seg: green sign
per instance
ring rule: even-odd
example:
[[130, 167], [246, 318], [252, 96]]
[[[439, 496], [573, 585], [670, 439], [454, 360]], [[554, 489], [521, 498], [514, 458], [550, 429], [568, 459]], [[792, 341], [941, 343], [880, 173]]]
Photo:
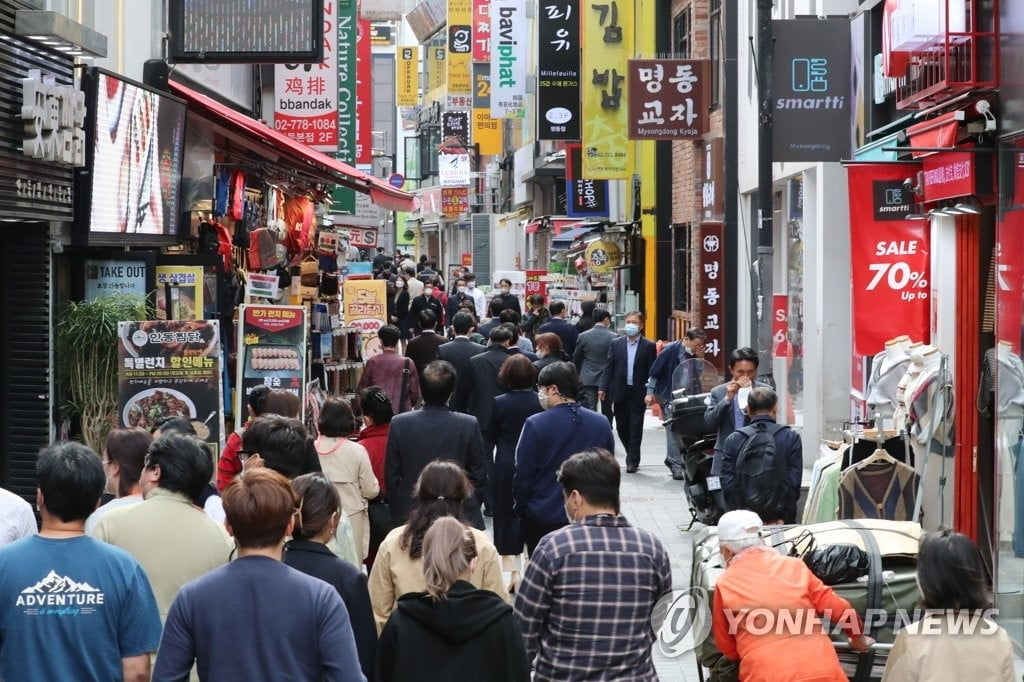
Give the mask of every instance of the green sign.
[[[357, 0], [338, 0], [338, 35], [337, 48], [338, 70], [338, 151], [335, 155], [339, 160], [352, 166], [356, 164], [356, 52], [357, 30]], [[338, 186], [332, 193], [332, 212], [355, 214], [356, 198], [355, 190]]]

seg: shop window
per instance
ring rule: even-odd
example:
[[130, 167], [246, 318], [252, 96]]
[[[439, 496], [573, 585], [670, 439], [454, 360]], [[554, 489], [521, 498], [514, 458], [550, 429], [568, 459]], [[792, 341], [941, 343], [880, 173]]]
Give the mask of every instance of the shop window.
[[721, 56], [722, 30], [722, 23], [721, 0], [711, 0], [709, 8], [709, 44], [711, 80], [710, 89], [711, 101], [710, 105], [711, 109], [717, 109], [720, 104], [722, 60]]
[[421, 129], [420, 164], [421, 177], [425, 178], [438, 175], [439, 170], [438, 166], [439, 158], [438, 149], [441, 142], [441, 130], [439, 126], [429, 126]]
[[673, 18], [673, 36], [674, 56], [678, 58], [690, 59], [692, 51], [692, 6], [687, 6]]
[[689, 224], [680, 224], [673, 227], [673, 309], [688, 312], [692, 310], [692, 251], [691, 246], [693, 234], [693, 226]]

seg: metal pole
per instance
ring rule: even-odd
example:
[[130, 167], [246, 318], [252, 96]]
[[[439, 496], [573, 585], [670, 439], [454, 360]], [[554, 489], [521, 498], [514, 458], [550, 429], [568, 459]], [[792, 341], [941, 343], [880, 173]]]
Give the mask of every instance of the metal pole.
[[773, 49], [772, 12], [773, 0], [757, 0], [757, 68], [759, 101], [758, 176], [758, 230], [756, 236], [759, 284], [754, 308], [757, 313], [757, 346], [762, 376], [772, 374], [771, 352], [772, 341], [773, 251], [773, 160], [772, 69]]

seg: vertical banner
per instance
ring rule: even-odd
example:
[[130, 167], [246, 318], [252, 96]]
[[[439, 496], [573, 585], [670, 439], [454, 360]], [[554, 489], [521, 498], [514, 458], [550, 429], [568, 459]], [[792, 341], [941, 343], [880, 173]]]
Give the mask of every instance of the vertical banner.
[[490, 39], [491, 24], [490, 19], [490, 0], [472, 0], [472, 40], [473, 44], [472, 59], [473, 63], [489, 63], [491, 54]]
[[537, 22], [538, 42], [538, 78], [537, 89], [538, 129], [537, 138], [541, 140], [580, 140], [580, 87], [580, 35], [579, 0], [540, 0], [540, 16]]
[[426, 89], [428, 93], [444, 86], [447, 77], [446, 70], [446, 47], [434, 45], [428, 48], [430, 56], [428, 68], [428, 85]]
[[403, 107], [415, 107], [419, 102], [419, 46], [402, 46], [397, 49], [398, 57], [396, 61], [396, 106]]
[[709, 222], [700, 224], [699, 270], [700, 314], [701, 325], [707, 335], [705, 346], [705, 359], [712, 363], [723, 377], [726, 369], [725, 334], [724, 326], [726, 303], [724, 296], [726, 255], [724, 240], [724, 223]]
[[526, 270], [525, 295], [527, 297], [537, 294], [547, 297], [547, 270]]
[[346, 279], [343, 285], [343, 322], [346, 327], [353, 327], [360, 330], [363, 347], [363, 358], [378, 354], [373, 350], [379, 347], [379, 342], [375, 341], [380, 328], [387, 324], [387, 300], [386, 281], [377, 279]]
[[370, 35], [370, 21], [360, 20], [357, 23], [356, 66], [356, 162], [362, 164], [372, 164], [373, 110], [372, 71], [372, 47]]
[[860, 163], [847, 165], [850, 212], [854, 353], [870, 357], [884, 349], [885, 340], [904, 334], [926, 343], [930, 340], [930, 227], [928, 221], [910, 221], [905, 217], [914, 210], [913, 198], [903, 184], [905, 178], [914, 177], [920, 168], [919, 164], [895, 163]]
[[582, 71], [585, 76], [582, 85], [582, 110], [587, 112], [582, 131], [583, 157], [583, 177], [590, 179], [627, 179], [632, 176], [633, 168], [627, 134], [628, 119], [627, 104], [627, 79], [628, 61], [633, 56], [634, 2], [609, 1], [597, 3], [586, 2], [582, 17]]
[[1024, 318], [1024, 211], [1017, 210], [1004, 213], [997, 227], [997, 316], [996, 339], [1012, 344], [1012, 352], [1020, 355]]
[[490, 65], [486, 63], [474, 63], [472, 67], [473, 71], [473, 120], [472, 139], [477, 146], [479, 155], [497, 155], [502, 153], [502, 131], [500, 119], [492, 118], [490, 106], [491, 97], [490, 80]]
[[447, 16], [448, 30], [447, 93], [452, 94], [471, 94], [471, 66], [473, 47], [473, 11], [472, 0], [448, 0], [448, 12]]
[[636, 140], [648, 139], [657, 140], [699, 139], [708, 131], [708, 100], [706, 92], [708, 82], [709, 62], [705, 60], [676, 60], [672, 59], [646, 60], [629, 60], [628, 92], [629, 96], [629, 138]]
[[582, 147], [578, 144], [570, 144], [566, 146], [567, 158], [566, 172], [567, 182], [567, 215], [571, 217], [607, 217], [609, 213], [609, 184], [607, 180], [594, 180], [582, 178]]
[[491, 15], [491, 116], [497, 118], [515, 118], [523, 116], [525, 107], [527, 53], [529, 49], [528, 24], [525, 0], [491, 0]]
[[[337, 14], [337, 55], [338, 147], [335, 156], [341, 161], [350, 165], [356, 165], [356, 0], [336, 0]], [[332, 193], [332, 212], [355, 215], [355, 190], [337, 186]]]
[[773, 96], [773, 159], [778, 162], [816, 162], [838, 161], [851, 157], [854, 89], [852, 74], [850, 21], [845, 18], [830, 19], [800, 19], [773, 21], [774, 47], [772, 80]]
[[306, 349], [307, 329], [305, 307], [298, 306], [242, 305], [239, 309], [235, 404], [236, 428], [241, 428], [246, 418], [244, 407], [248, 395], [256, 386], [265, 385], [273, 389], [287, 390], [300, 398], [300, 411], [304, 411], [304, 397], [306, 370]]
[[173, 266], [161, 265], [156, 267], [156, 317], [160, 320], [198, 320], [203, 316], [204, 306], [204, 266]]
[[183, 417], [191, 421], [198, 437], [208, 445], [214, 453], [219, 453], [222, 445], [223, 406], [221, 386], [221, 349], [218, 320], [199, 320], [195, 321], [130, 321], [118, 323], [119, 338], [118, 343], [119, 372], [118, 381], [118, 419], [120, 427], [150, 430], [162, 419], [168, 417]]

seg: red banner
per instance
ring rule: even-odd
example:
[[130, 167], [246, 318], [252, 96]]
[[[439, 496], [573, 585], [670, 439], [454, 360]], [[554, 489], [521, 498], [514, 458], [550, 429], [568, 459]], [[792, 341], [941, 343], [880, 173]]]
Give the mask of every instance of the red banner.
[[526, 280], [525, 293], [527, 297], [535, 294], [539, 294], [546, 297], [547, 291], [547, 282], [543, 279], [547, 274], [547, 270], [526, 270]]
[[904, 179], [915, 177], [920, 164], [888, 163], [862, 163], [847, 166], [849, 184], [854, 353], [871, 356], [883, 349], [886, 340], [904, 334], [926, 343], [930, 340], [930, 229], [928, 221], [907, 221], [906, 216], [914, 210], [913, 198], [903, 186]]
[[1006, 212], [997, 227], [997, 340], [1013, 343], [1013, 353], [1021, 354], [1022, 321], [1024, 323], [1024, 210]]
[[924, 180], [923, 197], [925, 202], [931, 202], [977, 194], [977, 167], [976, 154], [969, 152], [939, 152], [923, 159]]
[[784, 357], [789, 358], [792, 354], [792, 347], [788, 339], [789, 329], [789, 299], [787, 294], [773, 294], [773, 350], [772, 354], [774, 358]]
[[356, 59], [356, 109], [357, 113], [356, 128], [356, 162], [362, 164], [372, 164], [373, 115], [372, 70], [372, 57], [371, 26], [369, 21], [359, 20], [357, 24]]
[[472, 0], [472, 14], [473, 18], [472, 27], [472, 61], [484, 63], [489, 62], [491, 53], [490, 42], [490, 0]]

